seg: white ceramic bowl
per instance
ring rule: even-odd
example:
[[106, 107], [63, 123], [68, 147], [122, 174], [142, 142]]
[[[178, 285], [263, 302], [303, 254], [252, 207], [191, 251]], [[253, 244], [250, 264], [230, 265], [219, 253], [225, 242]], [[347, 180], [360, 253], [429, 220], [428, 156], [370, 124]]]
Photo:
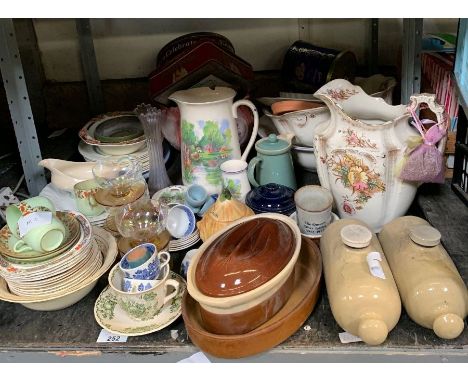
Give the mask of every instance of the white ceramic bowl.
[[187, 206], [179, 204], [170, 209], [166, 219], [166, 228], [170, 234], [174, 237], [179, 239], [186, 237], [190, 235], [194, 232], [196, 225], [195, 226], [196, 221], [195, 216], [192, 210]]
[[292, 152], [295, 162], [299, 164], [304, 170], [312, 172], [317, 172], [317, 165], [313, 147], [305, 146], [293, 143], [292, 148]]
[[146, 140], [143, 141], [125, 144], [114, 144], [98, 145], [98, 150], [105, 154], [116, 156], [121, 155], [131, 154], [140, 150], [146, 145]]
[[143, 135], [137, 138], [128, 141], [117, 143], [104, 143], [95, 137], [95, 131], [98, 125], [103, 122], [121, 116], [134, 116], [135, 114], [131, 112], [116, 112], [114, 113], [110, 113], [96, 117], [91, 120], [80, 130], [79, 135], [82, 141], [89, 145], [98, 147], [96, 148], [104, 154], [113, 155], [123, 155], [130, 154], [142, 149], [146, 143], [146, 137]]
[[307, 146], [313, 146], [314, 142], [315, 128], [320, 124], [329, 120], [331, 114], [325, 105], [321, 107], [286, 113], [281, 115], [273, 115], [269, 110], [265, 109], [264, 110], [265, 115], [271, 119], [279, 133], [284, 135], [289, 134], [294, 134], [298, 143]]
[[79, 301], [89, 293], [94, 287], [102, 275], [107, 272], [114, 262], [118, 253], [117, 244], [115, 238], [106, 231], [98, 227], [93, 227], [94, 236], [103, 254], [103, 263], [96, 273], [86, 279], [81, 283], [75, 287], [64, 290], [61, 293], [39, 298], [18, 296], [10, 292], [4, 279], [0, 277], [0, 299], [8, 302], [19, 303], [28, 308], [33, 310], [44, 311], [50, 311], [63, 309], [72, 305]]
[[[315, 128], [320, 124], [329, 120], [331, 114], [325, 105], [321, 107], [292, 112], [281, 115], [273, 115], [269, 108], [264, 108], [264, 114], [272, 120], [276, 128], [280, 134], [294, 134], [299, 145], [313, 147], [314, 143]], [[386, 77], [380, 74], [377, 74], [370, 77], [364, 78], [356, 78], [356, 85], [361, 86], [366, 93], [376, 97], [383, 98], [388, 104], [392, 105], [392, 96], [396, 83], [394, 77]], [[264, 97], [258, 100], [268, 107], [275, 102], [289, 100], [305, 100], [315, 102], [321, 102], [311, 95], [309, 99], [301, 99], [274, 97]], [[308, 169], [312, 168], [312, 160], [310, 155], [308, 159], [303, 158], [305, 163], [309, 163], [302, 167]]]

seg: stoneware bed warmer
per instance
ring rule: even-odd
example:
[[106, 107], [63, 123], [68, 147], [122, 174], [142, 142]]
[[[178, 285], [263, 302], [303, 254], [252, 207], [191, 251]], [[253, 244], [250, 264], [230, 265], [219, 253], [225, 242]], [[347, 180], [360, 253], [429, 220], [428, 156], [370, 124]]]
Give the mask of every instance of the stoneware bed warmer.
[[342, 219], [333, 223], [326, 228], [320, 240], [320, 246], [322, 255], [326, 286], [332, 312], [337, 323], [346, 331], [361, 338], [364, 342], [370, 345], [377, 345], [384, 342], [388, 334], [395, 326], [399, 319], [401, 311], [401, 304], [398, 290], [389, 266], [376, 235], [372, 233], [369, 227], [361, 221], [353, 219]]
[[440, 232], [423, 219], [413, 216], [407, 216], [396, 219], [385, 225], [380, 233], [379, 238], [396, 281], [404, 307], [411, 319], [423, 327], [434, 330], [437, 336], [446, 339], [452, 339], [457, 337], [464, 331], [464, 320], [468, 312], [468, 295], [466, 286], [453, 262], [440, 242], [441, 236]]

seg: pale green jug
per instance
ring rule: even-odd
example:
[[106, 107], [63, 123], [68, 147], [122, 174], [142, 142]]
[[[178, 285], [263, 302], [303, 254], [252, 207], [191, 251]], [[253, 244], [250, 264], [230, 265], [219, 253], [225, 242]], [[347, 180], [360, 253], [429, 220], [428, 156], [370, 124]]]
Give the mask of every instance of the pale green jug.
[[291, 152], [291, 143], [286, 140], [280, 138], [274, 134], [270, 134], [269, 136], [256, 142], [255, 147], [258, 155], [250, 161], [248, 168], [248, 178], [251, 184], [256, 187], [270, 183], [280, 184], [296, 190], [296, 182]]

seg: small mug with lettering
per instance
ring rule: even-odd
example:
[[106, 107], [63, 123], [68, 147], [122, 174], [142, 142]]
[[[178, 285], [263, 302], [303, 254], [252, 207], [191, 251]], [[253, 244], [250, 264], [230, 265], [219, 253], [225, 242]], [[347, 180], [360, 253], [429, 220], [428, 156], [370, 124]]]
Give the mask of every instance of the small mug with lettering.
[[330, 224], [332, 217], [331, 211], [332, 209], [333, 198], [330, 191], [320, 186], [309, 185], [301, 188], [295, 192], [294, 198], [296, 206], [297, 216], [297, 221], [301, 232], [308, 235], [321, 235], [325, 229]]

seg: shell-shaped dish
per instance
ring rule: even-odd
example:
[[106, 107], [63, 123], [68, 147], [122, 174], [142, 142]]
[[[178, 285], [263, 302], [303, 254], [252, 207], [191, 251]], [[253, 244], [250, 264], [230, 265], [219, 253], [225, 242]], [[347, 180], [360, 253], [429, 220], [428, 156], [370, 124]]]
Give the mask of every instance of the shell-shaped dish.
[[238, 219], [254, 215], [254, 211], [240, 201], [234, 199], [221, 201], [220, 197], [206, 213], [201, 221], [196, 224], [199, 230], [202, 241], [205, 241], [214, 234]]

